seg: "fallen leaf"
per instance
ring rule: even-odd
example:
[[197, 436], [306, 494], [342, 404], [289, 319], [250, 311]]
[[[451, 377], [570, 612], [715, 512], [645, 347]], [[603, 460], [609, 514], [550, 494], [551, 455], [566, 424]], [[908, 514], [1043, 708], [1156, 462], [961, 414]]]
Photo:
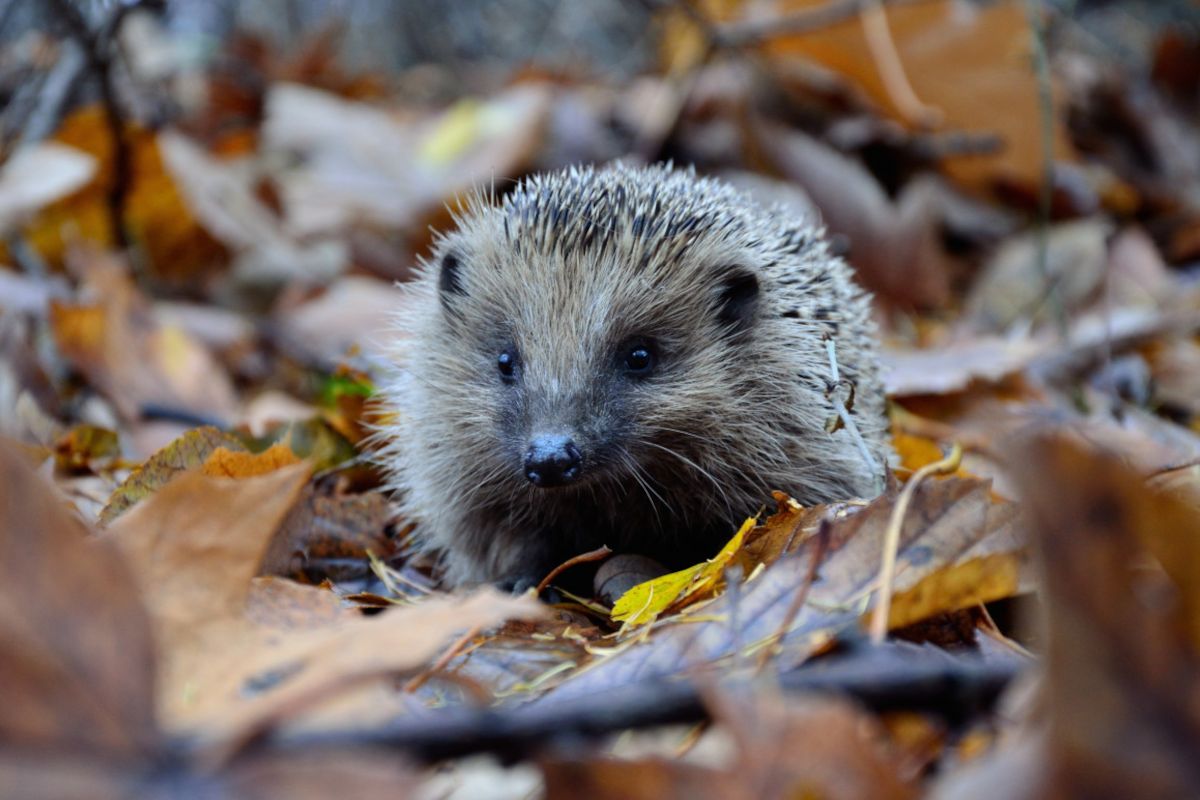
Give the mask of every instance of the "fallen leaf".
[[[268, 542], [296, 501], [309, 475], [309, 465], [301, 463], [279, 469], [257, 477], [234, 480], [187, 472], [176, 476], [155, 493], [125, 513], [108, 528], [106, 537], [119, 546], [130, 564], [153, 617], [163, 656], [163, 673], [168, 675], [187, 666], [175, 662], [180, 644], [190, 640], [195, 630], [211, 620], [242, 616], [251, 580], [256, 575]], [[168, 695], [163, 698], [166, 707], [178, 702], [179, 698]], [[172, 684], [169, 677], [164, 683], [164, 692]]]
[[[216, 742], [236, 741], [258, 729], [282, 723], [290, 714], [311, 712], [331, 697], [338, 701], [322, 720], [380, 721], [403, 707], [394, 691], [365, 681], [419, 667], [456, 633], [475, 626], [486, 627], [515, 616], [535, 618], [542, 613], [536, 603], [485, 592], [466, 599], [443, 598], [369, 617], [345, 618], [339, 615], [328, 624], [296, 627], [291, 611], [276, 625], [268, 621], [262, 601], [250, 602], [268, 584], [254, 582], [270, 540], [296, 502], [309, 471], [302, 463], [243, 480], [213, 478], [192, 472], [180, 475], [111, 525], [108, 535], [125, 551], [153, 616], [161, 660], [160, 715], [164, 726], [177, 732], [188, 731]], [[321, 589], [292, 591], [312, 603]], [[317, 602], [323, 616], [332, 595], [325, 591]]]
[[349, 254], [344, 242], [318, 238], [301, 239], [287, 230], [286, 220], [279, 218], [254, 192], [258, 176], [251, 161], [224, 161], [208, 154], [196, 144], [176, 133], [160, 133], [158, 143], [166, 165], [199, 221], [210, 234], [227, 246], [234, 255], [234, 275], [244, 281], [260, 285], [278, 285], [290, 280], [321, 285], [343, 272], [348, 264]]
[[123, 265], [113, 257], [92, 253], [87, 258], [83, 293], [93, 299], [72, 303], [52, 301], [50, 309], [51, 328], [60, 351], [92, 384], [103, 391], [127, 420], [138, 420], [147, 407], [159, 406], [219, 420], [231, 417], [236, 405], [231, 381], [209, 351], [178, 328], [162, 326], [156, 318], [151, 305], [136, 288]]
[[[376, 357], [386, 355], [395, 326], [394, 319], [403, 309], [408, 297], [404, 291], [387, 282], [361, 276], [349, 276], [334, 283], [321, 295], [297, 307], [277, 309], [277, 320], [283, 332], [287, 347], [310, 363], [335, 366], [354, 348]], [[353, 314], [346, 314], [348, 308], [356, 309]]]
[[568, 800], [584, 797], [594, 800], [659, 800], [670, 797], [686, 797], [701, 800], [723, 798], [742, 800], [757, 796], [735, 776], [714, 769], [661, 758], [619, 759], [611, 758], [545, 759], [542, 764], [546, 800]]
[[100, 514], [99, 522], [106, 526], [127, 510], [159, 489], [181, 472], [202, 466], [212, 453], [218, 449], [235, 450], [244, 447], [238, 439], [213, 427], [201, 427], [190, 431], [153, 455], [136, 468], [130, 474], [114, 492]]
[[216, 477], [243, 478], [266, 474], [297, 463], [301, 460], [286, 444], [276, 443], [262, 453], [250, 453], [240, 449], [232, 450], [222, 446], [217, 447], [205, 460], [201, 466], [201, 471], [205, 476]]
[[[191, 286], [224, 268], [228, 260], [224, 248], [200, 227], [163, 165], [154, 132], [129, 122], [123, 132], [130, 159], [129, 179], [123, 221], [131, 239], [145, 252], [145, 261], [154, 277], [165, 282]], [[29, 241], [42, 258], [55, 265], [66, 261], [67, 253], [81, 242], [100, 247], [113, 246], [110, 192], [115, 176], [112, 139], [103, 107], [93, 102], [68, 116], [55, 134], [57, 145], [71, 147], [95, 159], [99, 169], [84, 187], [41, 210], [25, 229]]]
[[978, 330], [991, 333], [1003, 332], [1015, 323], [1029, 321], [1045, 323], [1059, 313], [1069, 314], [1092, 301], [1100, 290], [1106, 277], [1108, 260], [1108, 238], [1112, 232], [1110, 223], [1099, 219], [1086, 219], [1053, 226], [1046, 234], [1044, 266], [1040, 261], [1041, 233], [1032, 232], [1007, 240], [987, 263], [966, 301], [966, 322]]
[[[884, 537], [897, 497], [893, 491], [858, 509], [844, 505], [823, 511], [830, 522], [827, 551], [804, 603], [780, 642], [775, 640], [797, 593], [805, 587], [818, 537], [797, 535], [801, 544], [766, 568], [753, 574], [733, 592], [696, 602], [674, 616], [659, 618], [650, 637], [630, 636], [576, 672], [559, 676], [559, 682], [537, 702], [559, 702], [641, 681], [688, 672], [738, 654], [744, 657], [777, 644], [776, 668], [785, 669], [803, 661], [842, 630], [860, 628], [860, 619], [872, 609], [877, 595]], [[963, 477], [949, 477], [920, 484], [903, 521], [899, 543], [891, 623], [911, 622], [922, 615], [943, 613], [1017, 593], [1030, 587], [1030, 567], [1013, 522], [1011, 505], [994, 501], [989, 481]], [[964, 580], [971, 575], [985, 579], [976, 584]]]
[[948, 203], [947, 194], [931, 179], [920, 179], [909, 184], [894, 202], [875, 177], [862, 165], [807, 134], [772, 122], [755, 119], [749, 128], [757, 147], [780, 173], [803, 189], [820, 210], [821, 220], [832, 233], [849, 240], [847, 259], [854, 267], [858, 280], [884, 303], [904, 307], [933, 308], [944, 306], [948, 300], [953, 263], [941, 242], [942, 208]]
[[[1037, 80], [1033, 67], [1032, 40], [1023, 4], [1014, 0], [1006, 0], [981, 6], [959, 0], [939, 0], [886, 8], [887, 22], [902, 66], [919, 100], [941, 112], [943, 127], [956, 131], [999, 136], [1005, 146], [997, 155], [975, 155], [946, 159], [944, 167], [956, 180], [973, 189], [987, 191], [1003, 180], [1034, 187], [1040, 184], [1043, 160]], [[870, 54], [859, 15], [808, 34], [774, 38], [764, 48], [776, 60], [805, 58], [848, 77], [890, 115], [903, 123], [908, 122], [882, 81], [880, 63]], [[1052, 118], [1053, 158], [1067, 161], [1073, 153], [1062, 123], [1064, 115], [1057, 111]], [[824, 0], [786, 0], [774, 4], [777, 13], [820, 6]]]
[[715, 557], [701, 564], [657, 578], [632, 588], [617, 601], [612, 610], [612, 620], [622, 622], [626, 629], [650, 623], [669, 610], [680, 608], [703, 597], [708, 597], [719, 591], [724, 581], [724, 571], [737, 555], [745, 536], [755, 525], [757, 519], [749, 518]]
[[13, 748], [56, 750], [68, 754], [127, 760], [152, 756], [159, 748], [152, 689], [156, 681], [151, 625], [142, 607], [135, 580], [112, 543], [93, 539], [80, 521], [69, 513], [51, 488], [33, 474], [14, 443], [0, 439], [0, 563], [6, 568], [0, 591], [0, 681], [6, 689], [0, 711], [0, 754]]
[[57, 469], [63, 472], [88, 471], [97, 472], [111, 467], [120, 456], [120, 450], [117, 433], [111, 430], [92, 425], [77, 425], [58, 437], [53, 445]]
[[393, 535], [394, 508], [386, 495], [377, 491], [358, 494], [346, 494], [310, 485], [271, 542], [262, 564], [262, 572], [316, 582], [327, 578], [336, 582], [359, 579], [369, 574], [371, 556], [386, 561], [394, 555], [398, 544]]
[[1192, 700], [1200, 687], [1200, 587], [1195, 567], [1200, 561], [1200, 511], [1172, 495], [1147, 488], [1140, 476], [1112, 456], [1064, 436], [1044, 435], [1014, 444], [1011, 456], [1032, 467], [1019, 473], [1045, 572], [1055, 578], [1043, 586], [1049, 627], [1045, 658], [1047, 686], [1044, 696], [1050, 718], [1048, 749], [1051, 782], [1037, 796], [1102, 796], [1183, 797], [1192, 793], [1198, 778], [1193, 745], [1200, 737], [1200, 712]]
[[47, 142], [23, 147], [8, 156], [0, 170], [0, 231], [6, 232], [46, 205], [69, 194], [87, 183], [95, 173], [98, 163], [92, 156], [68, 146]]
[[[10, 567], [0, 588], [0, 674], [7, 691], [0, 712], [0, 795], [25, 800], [107, 800], [175, 797], [198, 785], [215, 796], [317, 798], [338, 791], [349, 797], [406, 796], [415, 784], [411, 770], [393, 754], [366, 748], [328, 749], [298, 748], [286, 753], [250, 754], [214, 770], [211, 762], [198, 765], [195, 747], [166, 742], [156, 719], [156, 675], [154, 626], [141, 602], [138, 581], [111, 538], [93, 538], [45, 484], [24, 464], [13, 445], [0, 439], [0, 562]], [[336, 612], [327, 602], [316, 612], [312, 594], [332, 595], [310, 587], [285, 589], [256, 582], [251, 608], [277, 625], [293, 624], [305, 630], [335, 626], [349, 611]], [[306, 594], [302, 624], [297, 611], [299, 594]], [[159, 529], [170, 529], [170, 520], [157, 520]]]
[[829, 697], [790, 697], [776, 691], [764, 690], [754, 695], [717, 694], [711, 702], [716, 723], [728, 730], [735, 741], [738, 757], [731, 771], [733, 775], [754, 776], [752, 797], [816, 797], [840, 800], [868, 797], [889, 800], [918, 797], [918, 787], [911, 772], [905, 769], [898, 750], [891, 746], [887, 732], [876, 718], [845, 700]]
[[[514, 86], [482, 103], [466, 99], [441, 114], [407, 119], [370, 105], [349, 101], [296, 84], [276, 84], [269, 92], [263, 134], [265, 150], [289, 156], [298, 166], [279, 177], [289, 232], [302, 237], [329, 234], [357, 225], [392, 226], [416, 233], [440, 211], [443, 204], [485, 183], [492, 175], [519, 175], [536, 150], [552, 98], [548, 87], [528, 84]], [[396, 158], [396, 153], [409, 153], [411, 158]]]

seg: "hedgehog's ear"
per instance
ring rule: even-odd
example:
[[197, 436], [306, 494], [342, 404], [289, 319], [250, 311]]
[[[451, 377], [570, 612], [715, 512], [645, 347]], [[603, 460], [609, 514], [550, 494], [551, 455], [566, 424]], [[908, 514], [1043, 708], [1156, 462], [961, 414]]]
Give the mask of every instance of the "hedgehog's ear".
[[462, 265], [459, 257], [454, 251], [449, 251], [441, 258], [438, 281], [439, 289], [443, 296], [454, 294], [459, 295], [465, 295], [465, 290], [462, 280]]
[[741, 267], [723, 273], [719, 287], [718, 302], [718, 319], [732, 335], [740, 333], [750, 328], [757, 307], [760, 290], [758, 277], [752, 272]]

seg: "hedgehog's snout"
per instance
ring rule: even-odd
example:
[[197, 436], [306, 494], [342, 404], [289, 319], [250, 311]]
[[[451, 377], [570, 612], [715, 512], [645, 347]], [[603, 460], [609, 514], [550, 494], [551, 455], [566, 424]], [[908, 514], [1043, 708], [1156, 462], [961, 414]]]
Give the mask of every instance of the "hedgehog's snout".
[[582, 454], [571, 437], [559, 434], [540, 434], [532, 437], [524, 458], [524, 469], [526, 478], [534, 485], [540, 488], [547, 488], [561, 486], [571, 483], [578, 479], [583, 473], [583, 459]]

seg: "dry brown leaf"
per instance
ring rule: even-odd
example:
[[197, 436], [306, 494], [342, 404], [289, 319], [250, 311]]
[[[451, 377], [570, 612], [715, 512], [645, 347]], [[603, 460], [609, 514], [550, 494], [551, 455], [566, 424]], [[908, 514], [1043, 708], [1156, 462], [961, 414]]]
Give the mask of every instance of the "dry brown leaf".
[[[1043, 159], [1039, 122], [1038, 89], [1032, 67], [1031, 33], [1022, 2], [1009, 0], [983, 5], [956, 0], [935, 0], [931, 2], [897, 5], [886, 10], [890, 31], [903, 66], [918, 98], [941, 112], [944, 129], [1000, 136], [1005, 148], [995, 156], [971, 156], [946, 160], [946, 172], [968, 187], [989, 190], [1002, 180], [1031, 188], [1040, 184]], [[806, 58], [849, 77], [888, 113], [904, 121], [881, 79], [880, 68], [867, 47], [859, 17], [803, 35], [781, 38], [768, 44], [766, 50], [776, 58]], [[1061, 122], [1063, 114], [1055, 113], [1053, 123], [1054, 158], [1068, 159], [1072, 152]], [[825, 0], [781, 0], [773, 5], [781, 11], [823, 6]]]
[[93, 253], [86, 257], [83, 294], [91, 299], [78, 303], [51, 302], [50, 322], [58, 347], [66, 358], [112, 401], [126, 420], [137, 420], [146, 406], [161, 406], [219, 420], [232, 417], [236, 401], [230, 379], [209, 351], [178, 328], [161, 325], [148, 301], [136, 288], [123, 265], [113, 257]]
[[1012, 448], [1012, 457], [1032, 466], [1019, 474], [1047, 574], [1054, 577], [1044, 587], [1050, 628], [1047, 649], [1047, 701], [1051, 720], [1049, 746], [1052, 782], [1039, 796], [1182, 797], [1192, 794], [1199, 779], [1194, 745], [1200, 738], [1200, 712], [1194, 700], [1200, 690], [1200, 587], [1195, 568], [1200, 561], [1200, 511], [1179, 499], [1147, 488], [1140, 476], [1111, 455], [1102, 454], [1072, 438], [1046, 435]]
[[889, 745], [887, 732], [876, 717], [842, 699], [813, 697], [789, 697], [767, 690], [751, 697], [718, 694], [713, 702], [714, 717], [733, 734], [739, 756], [732, 773], [746, 777], [753, 797], [819, 797], [828, 800], [854, 800], [858, 798], [897, 800], [919, 796], [914, 774], [905, 769], [898, 752]]
[[357, 609], [343, 603], [338, 595], [328, 589], [304, 584], [274, 576], [265, 575], [252, 578], [245, 608], [245, 615], [248, 620], [260, 625], [281, 629], [293, 629], [304, 630], [334, 625], [362, 617]]
[[174, 663], [179, 647], [191, 639], [196, 629], [215, 619], [242, 618], [251, 580], [257, 573], [269, 541], [295, 503], [310, 471], [306, 464], [296, 464], [259, 477], [236, 480], [214, 478], [191, 472], [180, 474], [109, 527], [107, 535], [125, 553], [152, 614], [163, 655], [163, 671], [169, 675], [182, 665]]
[[[1011, 505], [994, 501], [987, 481], [962, 476], [924, 482], [916, 491], [901, 529], [891, 620], [897, 624], [1011, 595], [1030, 584], [1029, 566], [1013, 525]], [[678, 615], [660, 619], [645, 641], [617, 649], [562, 680], [544, 699], [549, 702], [560, 702], [641, 681], [682, 674], [736, 654], [753, 654], [774, 643], [798, 590], [803, 590], [820, 537], [798, 535], [800, 546], [745, 582], [710, 602], [696, 604]], [[897, 498], [893, 491], [859, 510], [846, 506], [823, 509], [831, 521], [826, 553], [802, 606], [780, 645], [778, 664], [782, 669], [801, 662], [844, 628], [858, 627], [861, 616], [871, 610], [878, 585], [885, 533]], [[976, 584], [963, 580], [972, 573], [982, 579]]]
[[951, 393], [967, 389], [975, 381], [996, 382], [1028, 366], [1045, 348], [1041, 343], [1026, 339], [1003, 339], [996, 336], [953, 341], [943, 346], [915, 350], [911, 349], [885, 348], [882, 352], [886, 390], [890, 396], [898, 396]]
[[[145, 250], [146, 261], [156, 277], [169, 282], [185, 282], [192, 285], [224, 266], [227, 261], [224, 249], [201, 229], [164, 168], [153, 132], [130, 123], [124, 133], [130, 156], [130, 180], [124, 219], [130, 238]], [[113, 245], [108, 193], [115, 175], [110, 132], [103, 107], [97, 103], [82, 108], [69, 116], [55, 134], [56, 141], [96, 158], [99, 167], [91, 181], [83, 188], [43, 209], [26, 229], [30, 243], [48, 262], [63, 263], [68, 252], [81, 241], [103, 247]]]
[[838, 510], [827, 506], [803, 507], [782, 492], [774, 492], [777, 505], [776, 512], [747, 534], [739, 558], [745, 573], [749, 575], [758, 564], [770, 565], [786, 553], [792, 552], [807, 538], [817, 532], [821, 519], [828, 515], [835, 516]]
[[165, 164], [199, 221], [209, 233], [228, 247], [234, 255], [234, 271], [238, 278], [252, 283], [271, 285], [290, 280], [320, 284], [332, 279], [346, 269], [350, 257], [345, 242], [324, 238], [301, 239], [287, 229], [286, 220], [280, 219], [255, 192], [259, 176], [250, 161], [225, 161], [210, 155], [195, 143], [176, 133], [159, 134], [158, 142]]
[[394, 333], [396, 315], [402, 312], [409, 297], [404, 291], [387, 282], [363, 276], [348, 276], [337, 281], [321, 295], [299, 306], [276, 309], [277, 320], [290, 347], [298, 354], [316, 363], [335, 365], [355, 347], [375, 357], [386, 355], [389, 339]]
[[712, 702], [717, 729], [732, 736], [733, 752], [726, 758], [715, 758], [720, 767], [656, 757], [622, 760], [609, 757], [542, 760], [547, 798], [634, 799], [658, 800], [675, 797], [750, 800], [761, 798], [821, 798], [825, 800], [904, 800], [918, 796], [915, 781], [887, 740], [887, 733], [876, 718], [846, 702], [838, 699], [785, 697], [769, 691], [755, 696], [716, 694]]
[[152, 688], [156, 682], [150, 624], [142, 607], [134, 580], [112, 543], [92, 539], [84, 525], [67, 511], [63, 503], [23, 460], [16, 445], [0, 439], [0, 563], [6, 567], [0, 587], [0, 683], [4, 688], [4, 702], [0, 704], [0, 740], [3, 744], [33, 749], [44, 748], [127, 760], [151, 755], [158, 747]]
[[300, 165], [280, 177], [288, 230], [298, 236], [321, 235], [362, 224], [398, 227], [416, 234], [447, 202], [498, 175], [519, 175], [537, 150], [552, 98], [548, 87], [528, 84], [515, 86], [483, 102], [465, 99], [437, 116], [406, 119], [380, 109], [293, 84], [275, 84], [267, 97], [267, 117], [263, 129], [264, 149], [288, 155]]
[[[530, 598], [514, 598], [486, 589], [467, 597], [436, 597], [409, 607], [389, 609], [379, 614], [321, 628], [289, 631], [286, 635], [275, 627], [216, 626], [212, 643], [225, 642], [225, 653], [194, 666], [189, 681], [195, 692], [174, 722], [208, 737], [236, 741], [269, 727], [299, 719], [311, 727], [382, 724], [405, 710], [404, 699], [391, 684], [379, 680], [404, 674], [423, 666], [460, 633], [475, 628], [487, 629], [510, 619], [537, 619], [545, 615], [545, 608]], [[234, 641], [243, 646], [229, 648]]]
[[[111, 539], [94, 539], [21, 459], [13, 445], [0, 440], [0, 562], [10, 567], [0, 588], [0, 677], [6, 688], [0, 719], [0, 796], [23, 800], [102, 800], [176, 797], [183, 787], [203, 786], [206, 793], [241, 798], [328, 797], [334, 790], [348, 796], [407, 796], [415, 784], [411, 771], [394, 755], [363, 748], [344, 750], [309, 750], [244, 757], [218, 771], [194, 765], [191, 752], [164, 762], [165, 744], [155, 718], [155, 655], [150, 621], [139, 597], [138, 582]], [[272, 580], [255, 582], [246, 613], [270, 619], [277, 630], [290, 626], [306, 631], [334, 628], [354, 612], [338, 607], [331, 593]], [[178, 517], [154, 521], [159, 532], [170, 531], [173, 522], [187, 523], [189, 515], [174, 504]], [[260, 479], [258, 488], [288, 488], [275, 476]], [[237, 640], [212, 640], [211, 645], [237, 648]], [[169, 565], [143, 563], [140, 570], [153, 572]], [[177, 481], [163, 491], [168, 496], [187, 481]], [[198, 506], [210, 499], [203, 494], [190, 496]], [[362, 659], [362, 650], [347, 652], [347, 658]], [[162, 547], [141, 557], [165, 554]], [[128, 515], [136, 521], [143, 508]], [[241, 654], [230, 650], [234, 663]]]
[[1017, 322], [1048, 322], [1056, 312], [1054, 305], [1068, 313], [1080, 309], [1096, 298], [1108, 272], [1108, 238], [1112, 232], [1110, 223], [1101, 219], [1084, 219], [1054, 226], [1046, 233], [1044, 266], [1040, 261], [1041, 234], [1035, 231], [1007, 240], [985, 266], [966, 301], [966, 322], [976, 330], [993, 333], [1003, 332]]
[[318, 487], [309, 487], [272, 541], [262, 565], [262, 572], [301, 579], [318, 575], [341, 581], [347, 561], [357, 562], [361, 573], [367, 569], [369, 555], [385, 560], [393, 554], [397, 544], [391, 535], [390, 525], [396, 514], [387, 496], [379, 492], [356, 494], [323, 493]]
[[756, 146], [782, 175], [802, 188], [819, 208], [821, 219], [832, 233], [845, 237], [849, 243], [847, 256], [862, 283], [887, 304], [920, 308], [941, 307], [948, 301], [952, 263], [941, 242], [942, 209], [946, 194], [933, 179], [920, 179], [909, 184], [894, 202], [868, 169], [820, 141], [795, 129], [760, 119], [748, 126]]
[[737, 776], [717, 770], [660, 758], [649, 758], [638, 760], [623, 760], [612, 758], [576, 759], [546, 759], [542, 764], [546, 800], [575, 800], [582, 797], [591, 800], [660, 800], [672, 797], [685, 797], [700, 800], [749, 800], [757, 795]]
[[[290, 589], [290, 602], [274, 606], [281, 617], [272, 622], [263, 592], [280, 593], [271, 582], [253, 584], [268, 543], [296, 502], [307, 477], [306, 465], [294, 465], [261, 476], [233, 481], [186, 472], [120, 518], [109, 532], [128, 555], [154, 618], [161, 654], [160, 716], [168, 728], [193, 732], [218, 741], [238, 738], [336, 696], [332, 719], [362, 724], [400, 712], [402, 705], [394, 692], [365, 681], [419, 667], [457, 632], [474, 626], [487, 627], [513, 616], [537, 617], [542, 612], [535, 603], [483, 593], [464, 600], [446, 598], [370, 617], [350, 617], [330, 612], [330, 593], [317, 589]], [[297, 607], [301, 616], [314, 614], [321, 624], [296, 626]]]

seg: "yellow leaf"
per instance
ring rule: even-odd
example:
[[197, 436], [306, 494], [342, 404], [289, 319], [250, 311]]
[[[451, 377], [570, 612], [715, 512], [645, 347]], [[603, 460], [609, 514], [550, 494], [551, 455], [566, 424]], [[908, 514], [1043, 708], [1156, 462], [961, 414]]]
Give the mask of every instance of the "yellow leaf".
[[[200, 279], [224, 267], [228, 260], [225, 248], [202, 228], [164, 166], [154, 131], [131, 123], [123, 131], [130, 161], [124, 221], [129, 237], [142, 249], [154, 277], [168, 283], [195, 286]], [[115, 179], [112, 136], [99, 103], [83, 107], [66, 118], [54, 137], [59, 147], [64, 145], [92, 158], [97, 166], [90, 180], [72, 193], [42, 208], [24, 230], [29, 242], [45, 261], [60, 265], [68, 248], [83, 240], [104, 247], [113, 245], [108, 195]]]
[[665, 611], [693, 602], [703, 595], [711, 595], [722, 585], [724, 570], [740, 550], [745, 536], [756, 525], [757, 519], [752, 517], [747, 519], [738, 531], [715, 557], [703, 563], [640, 584], [627, 591], [615, 604], [612, 613], [612, 620], [624, 623], [628, 628], [653, 622]]
[[945, 567], [927, 576], [910, 589], [894, 594], [889, 612], [888, 627], [891, 631], [946, 612], [961, 609], [1012, 596], [1019, 592], [1021, 580], [1021, 554], [1014, 552], [997, 552]]
[[462, 155], [480, 135], [482, 106], [478, 101], [462, 100], [445, 113], [440, 121], [425, 140], [419, 151], [421, 160], [437, 165], [450, 163]]

